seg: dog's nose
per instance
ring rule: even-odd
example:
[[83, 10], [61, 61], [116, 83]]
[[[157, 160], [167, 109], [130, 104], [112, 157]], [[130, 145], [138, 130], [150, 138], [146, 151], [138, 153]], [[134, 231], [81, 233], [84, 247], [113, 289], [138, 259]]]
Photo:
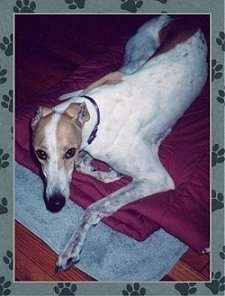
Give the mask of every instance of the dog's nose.
[[56, 195], [51, 196], [48, 200], [46, 204], [47, 209], [52, 212], [54, 212], [52, 213], [58, 212], [64, 207], [65, 203], [65, 197], [63, 195], [59, 194], [54, 194]]

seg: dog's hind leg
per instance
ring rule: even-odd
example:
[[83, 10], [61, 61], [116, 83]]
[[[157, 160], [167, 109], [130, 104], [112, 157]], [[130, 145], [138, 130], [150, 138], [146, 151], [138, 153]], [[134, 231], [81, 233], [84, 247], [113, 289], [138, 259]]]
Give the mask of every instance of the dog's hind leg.
[[79, 153], [79, 159], [77, 163], [76, 164], [76, 170], [82, 173], [84, 173], [92, 176], [99, 180], [104, 182], [107, 183], [112, 182], [121, 178], [123, 175], [117, 171], [112, 168], [108, 166], [107, 167], [105, 170], [102, 170], [98, 169], [92, 165], [93, 158], [89, 153], [84, 150], [81, 150]]
[[160, 31], [165, 27], [172, 21], [171, 17], [167, 15], [162, 15], [152, 19], [143, 24], [138, 30], [136, 34], [131, 37], [128, 41], [125, 47], [124, 60], [123, 65], [119, 71], [125, 74], [132, 74], [140, 69], [154, 54], [160, 46], [161, 44]]
[[69, 241], [65, 247], [62, 253], [59, 255], [56, 266], [56, 271], [62, 271], [67, 269], [71, 267], [75, 263], [79, 261], [81, 251], [88, 232], [91, 226], [95, 225], [103, 218], [111, 215], [120, 208], [125, 205], [131, 202], [135, 201], [144, 197], [150, 194], [153, 194], [160, 191], [165, 191], [170, 189], [166, 179], [160, 177], [153, 180], [145, 179], [141, 179], [135, 180], [124, 187], [102, 199], [94, 203], [87, 208], [81, 220], [79, 225], [78, 230], [73, 233]]

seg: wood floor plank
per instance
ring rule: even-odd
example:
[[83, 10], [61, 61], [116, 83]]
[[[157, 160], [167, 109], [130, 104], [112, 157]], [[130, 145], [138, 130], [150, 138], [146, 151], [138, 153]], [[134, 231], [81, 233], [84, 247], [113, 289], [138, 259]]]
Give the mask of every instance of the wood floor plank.
[[73, 268], [68, 271], [61, 273], [55, 273], [54, 269], [57, 256], [45, 243], [34, 235], [28, 230], [23, 226], [20, 223], [16, 222], [15, 227], [15, 278], [19, 280], [28, 281], [94, 281], [95, 279], [85, 273], [81, 271], [77, 268]]
[[207, 254], [202, 255], [198, 253], [193, 250], [189, 249], [188, 252], [185, 253], [182, 258], [182, 261], [191, 266], [198, 271], [201, 272], [201, 270], [203, 270], [205, 266], [209, 265], [209, 255]]
[[22, 252], [17, 249], [16, 248], [15, 256], [16, 260], [15, 271], [15, 276], [17, 280], [26, 281], [31, 281], [34, 279], [43, 279], [46, 281], [54, 281], [54, 278], [49, 275], [46, 271], [40, 268]]
[[176, 265], [172, 268], [168, 275], [173, 279], [177, 281], [207, 281], [208, 279], [205, 275], [195, 270], [183, 261], [179, 260]]

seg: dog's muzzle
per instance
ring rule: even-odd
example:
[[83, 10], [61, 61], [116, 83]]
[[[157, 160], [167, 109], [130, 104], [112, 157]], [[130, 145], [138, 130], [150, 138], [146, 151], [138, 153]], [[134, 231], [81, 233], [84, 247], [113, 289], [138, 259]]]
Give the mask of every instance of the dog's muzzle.
[[47, 209], [53, 213], [59, 212], [63, 207], [64, 207], [65, 203], [66, 200], [64, 196], [60, 194], [55, 194], [53, 195], [46, 200], [46, 205]]

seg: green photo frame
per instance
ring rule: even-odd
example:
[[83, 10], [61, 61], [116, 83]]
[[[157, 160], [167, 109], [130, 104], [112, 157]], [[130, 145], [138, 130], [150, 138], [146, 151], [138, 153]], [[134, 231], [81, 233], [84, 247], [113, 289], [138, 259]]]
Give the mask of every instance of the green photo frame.
[[[225, 287], [225, 278], [224, 274], [225, 258], [224, 227], [224, 162], [225, 158], [224, 139], [224, 107], [225, 101], [224, 68], [225, 39], [224, 24], [224, 0], [218, 0], [85, 0], [0, 0], [0, 7], [0, 141], [0, 264], [0, 295], [26, 296], [31, 295], [35, 296], [62, 295], [94, 295], [98, 296], [105, 295], [152, 295], [199, 295], [203, 296], [212, 295], [224, 295]], [[14, 13], [52, 13], [83, 14], [88, 13], [111, 14], [137, 14], [166, 13], [171, 14], [202, 13], [211, 15], [211, 97], [211, 202], [212, 206], [211, 217], [211, 281], [207, 282], [125, 282], [89, 282], [85, 283], [73, 282], [46, 282], [41, 283], [35, 282], [29, 283], [14, 281], [14, 180], [14, 67], [13, 47], [14, 37]]]

